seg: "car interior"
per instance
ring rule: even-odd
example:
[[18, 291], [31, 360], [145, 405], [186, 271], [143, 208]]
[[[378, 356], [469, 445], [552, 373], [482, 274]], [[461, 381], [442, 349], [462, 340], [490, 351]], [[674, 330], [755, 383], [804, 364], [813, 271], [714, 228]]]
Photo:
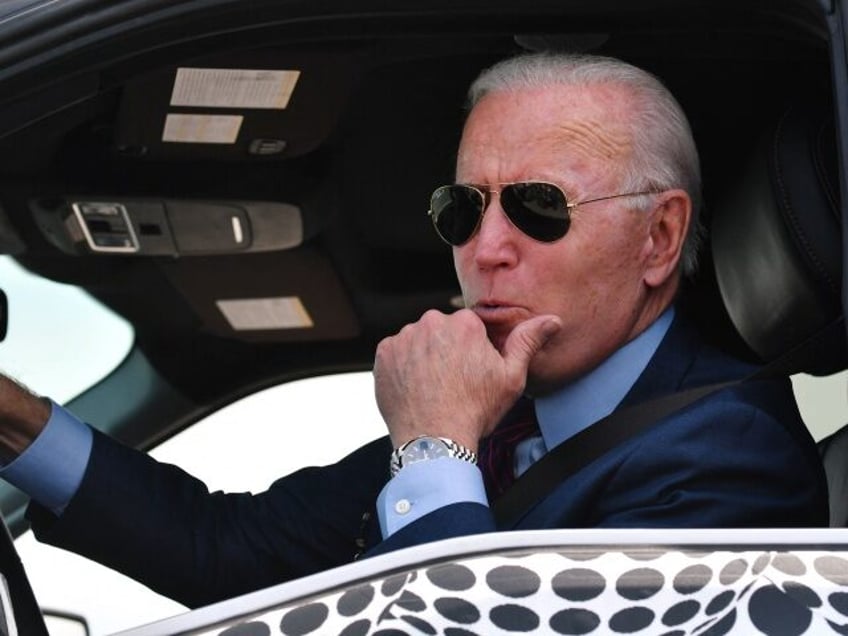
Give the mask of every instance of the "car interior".
[[[633, 2], [610, 0], [518, 3], [420, 2], [400, 6], [325, 2], [116, 2], [47, 3], [36, 17], [5, 9], [0, 47], [0, 250], [37, 275], [82, 287], [133, 325], [137, 339], [132, 353], [114, 373], [70, 404], [71, 409], [131, 445], [147, 449], [201, 416], [263, 386], [324, 373], [370, 368], [376, 343], [431, 308], [453, 311], [460, 301], [449, 248], [439, 241], [426, 214], [432, 189], [451, 182], [468, 84], [484, 66], [521, 51], [564, 50], [617, 56], [658, 74], [678, 98], [690, 118], [701, 155], [705, 202], [703, 216], [709, 235], [698, 276], [687, 284], [680, 301], [715, 343], [753, 361], [787, 360], [787, 369], [825, 375], [847, 367], [842, 296], [842, 240], [841, 95], [844, 67], [824, 3], [816, 0]], [[848, 440], [838, 433], [820, 444], [830, 476], [833, 525], [848, 521]], [[6, 487], [0, 498], [13, 533], [23, 528], [23, 496]]]
[[[110, 12], [93, 2], [85, 13], [62, 7], [47, 8], [41, 38], [12, 30], [0, 54], [0, 249], [40, 276], [81, 286], [134, 325], [136, 350], [115, 374], [79, 400], [81, 411], [100, 410], [113, 435], [145, 448], [201, 414], [260, 386], [335, 370], [369, 368], [376, 343], [431, 308], [454, 310], [458, 293], [449, 251], [432, 231], [426, 212], [430, 191], [452, 180], [453, 159], [464, 115], [464, 91], [479, 69], [520, 50], [568, 50], [618, 56], [660, 75], [688, 112], [700, 150], [704, 177], [705, 221], [712, 234], [697, 278], [687, 287], [683, 300], [714, 340], [748, 358], [773, 359], [842, 313], [839, 188], [829, 28], [816, 1], [769, 3], [645, 3], [639, 12], [619, 2], [536, 3], [522, 10], [505, 2], [498, 10], [420, 5], [395, 12], [365, 6], [359, 15], [346, 15], [340, 3], [325, 2], [306, 9], [267, 1], [246, 11], [235, 3], [149, 3], [143, 13], [132, 3], [117, 3]], [[843, 336], [802, 367], [824, 374], [844, 367]], [[259, 102], [249, 103], [232, 86], [252, 76]], [[229, 102], [210, 105], [204, 91], [232, 90]], [[285, 77], [288, 95], [261, 95], [280, 76]], [[117, 385], [126, 386], [124, 408], [114, 406]], [[129, 390], [145, 374], [146, 394]]]

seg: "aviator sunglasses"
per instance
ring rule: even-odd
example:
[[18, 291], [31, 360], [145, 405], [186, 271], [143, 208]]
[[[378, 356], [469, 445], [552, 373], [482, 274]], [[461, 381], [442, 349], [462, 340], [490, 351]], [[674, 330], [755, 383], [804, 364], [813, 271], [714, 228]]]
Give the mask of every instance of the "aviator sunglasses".
[[493, 193], [499, 192], [501, 206], [512, 225], [531, 238], [543, 242], [553, 242], [563, 237], [568, 232], [571, 221], [571, 211], [579, 205], [618, 198], [656, 193], [652, 191], [618, 194], [570, 203], [561, 187], [550, 183], [536, 181], [499, 184], [500, 189], [484, 186], [461, 184], [445, 185], [436, 189], [431, 196], [429, 215], [440, 238], [452, 246], [460, 246], [470, 240], [479, 227], [482, 217], [489, 205]]

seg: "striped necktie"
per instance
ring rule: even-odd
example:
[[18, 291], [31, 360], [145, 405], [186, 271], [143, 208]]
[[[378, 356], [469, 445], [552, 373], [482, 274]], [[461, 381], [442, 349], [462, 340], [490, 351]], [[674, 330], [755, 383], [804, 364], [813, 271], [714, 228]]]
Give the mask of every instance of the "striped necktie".
[[480, 441], [478, 465], [482, 471], [488, 499], [492, 501], [502, 494], [515, 480], [514, 454], [516, 446], [522, 441], [540, 433], [532, 400], [522, 396], [490, 435]]

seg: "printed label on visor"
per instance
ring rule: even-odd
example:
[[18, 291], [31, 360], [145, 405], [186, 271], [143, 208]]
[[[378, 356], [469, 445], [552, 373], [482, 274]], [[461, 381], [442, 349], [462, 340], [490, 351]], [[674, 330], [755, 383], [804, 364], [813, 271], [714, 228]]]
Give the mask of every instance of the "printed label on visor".
[[222, 115], [178, 114], [170, 113], [166, 117], [162, 138], [162, 142], [185, 143], [231, 144], [236, 142], [243, 120], [242, 115]]
[[214, 108], [267, 109], [286, 109], [300, 75], [298, 70], [259, 70], [192, 68], [178, 68], [169, 105], [174, 106]]
[[217, 300], [216, 304], [228, 321], [231, 327], [237, 331], [248, 330], [269, 330], [313, 327], [314, 323], [299, 297], [291, 297]]

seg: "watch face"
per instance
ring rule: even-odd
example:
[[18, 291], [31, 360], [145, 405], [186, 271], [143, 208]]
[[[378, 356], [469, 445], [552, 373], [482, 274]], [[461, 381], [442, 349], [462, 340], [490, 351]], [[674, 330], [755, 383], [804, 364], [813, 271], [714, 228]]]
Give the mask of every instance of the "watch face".
[[402, 457], [402, 464], [405, 465], [416, 462], [450, 456], [449, 450], [444, 442], [435, 438], [424, 437], [415, 440], [405, 448]]

